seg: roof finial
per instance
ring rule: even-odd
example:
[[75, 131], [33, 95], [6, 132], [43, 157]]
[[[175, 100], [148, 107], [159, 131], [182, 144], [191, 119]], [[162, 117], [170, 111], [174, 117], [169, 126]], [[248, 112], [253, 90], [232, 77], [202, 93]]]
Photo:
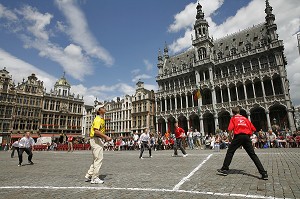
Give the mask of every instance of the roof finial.
[[66, 72], [64, 70], [63, 72], [63, 78], [65, 78], [65, 76]]
[[271, 15], [272, 13], [273, 8], [270, 6], [269, 1], [270, 0], [266, 0], [266, 5], [265, 12], [267, 15]]

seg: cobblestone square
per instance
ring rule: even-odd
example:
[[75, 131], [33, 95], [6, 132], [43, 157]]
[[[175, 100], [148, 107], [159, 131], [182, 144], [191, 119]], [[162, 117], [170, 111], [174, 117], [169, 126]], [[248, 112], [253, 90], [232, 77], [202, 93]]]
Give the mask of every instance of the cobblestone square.
[[[258, 180], [260, 176], [254, 164], [243, 150], [238, 150], [234, 156], [229, 175], [225, 177], [216, 174], [216, 169], [221, 167], [226, 151], [216, 152], [212, 150], [188, 150], [189, 157], [171, 157], [173, 151], [153, 151], [153, 158], [149, 158], [146, 150], [143, 160], [138, 159], [139, 151], [105, 151], [100, 178], [104, 179], [105, 183], [101, 185], [92, 185], [84, 180], [85, 173], [89, 167], [92, 159], [91, 151], [58, 152], [46, 151], [34, 151], [33, 160], [35, 164], [18, 167], [17, 157], [10, 158], [10, 152], [0, 151], [1, 162], [0, 167], [0, 198], [300, 198], [300, 150], [296, 148], [283, 148], [279, 149], [263, 149], [255, 150], [269, 174], [269, 181]], [[23, 154], [24, 160], [28, 158]]]

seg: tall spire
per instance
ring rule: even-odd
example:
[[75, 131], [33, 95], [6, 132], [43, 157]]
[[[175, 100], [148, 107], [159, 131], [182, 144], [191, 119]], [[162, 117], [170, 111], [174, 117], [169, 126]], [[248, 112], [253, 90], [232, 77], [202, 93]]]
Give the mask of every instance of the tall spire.
[[164, 56], [165, 58], [169, 58], [168, 49], [167, 43], [165, 42], [164, 52]]
[[196, 6], [197, 12], [196, 19], [198, 20], [199, 19], [203, 20], [204, 18], [204, 14], [202, 10], [202, 7], [199, 2], [198, 3], [197, 8]]
[[265, 13], [268, 15], [272, 15], [273, 8], [270, 6], [269, 1], [270, 0], [266, 0], [266, 4]]

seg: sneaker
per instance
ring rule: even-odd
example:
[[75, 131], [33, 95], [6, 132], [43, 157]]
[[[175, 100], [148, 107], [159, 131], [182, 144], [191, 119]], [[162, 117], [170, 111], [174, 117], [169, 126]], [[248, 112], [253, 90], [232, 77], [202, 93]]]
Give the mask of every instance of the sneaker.
[[225, 176], [229, 175], [228, 174], [228, 170], [217, 169], [218, 174]]
[[268, 180], [268, 174], [267, 173], [263, 173], [262, 175], [261, 173], [261, 179], [266, 180]]
[[23, 164], [18, 164], [18, 167], [21, 167], [22, 165]]
[[172, 157], [177, 157], [178, 155], [173, 154]]
[[90, 182], [92, 177], [93, 176], [91, 176], [88, 174], [86, 174], [85, 177], [85, 182]]
[[34, 163], [31, 161], [28, 162], [29, 165], [33, 165]]
[[152, 156], [149, 156], [149, 158], [152, 158]]
[[103, 181], [97, 177], [98, 178], [91, 179], [91, 184], [102, 184], [105, 182]]
[[145, 159], [142, 157], [140, 157], [140, 159]]
[[184, 154], [183, 157], [187, 157], [188, 155], [189, 154]]

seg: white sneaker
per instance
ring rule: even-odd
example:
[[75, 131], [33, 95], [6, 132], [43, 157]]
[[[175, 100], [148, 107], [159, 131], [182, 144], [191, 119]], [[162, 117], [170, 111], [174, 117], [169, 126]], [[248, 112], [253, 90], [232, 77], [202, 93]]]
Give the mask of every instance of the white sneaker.
[[91, 184], [102, 184], [105, 182], [101, 180], [97, 177], [98, 178], [91, 179]]
[[91, 176], [88, 174], [86, 174], [85, 177], [85, 182], [90, 182], [92, 177], [93, 176]]
[[145, 159], [142, 157], [140, 157], [140, 159]]
[[183, 154], [183, 157], [187, 157], [188, 155], [189, 154], [185, 154], [184, 156]]
[[152, 156], [149, 156], [149, 158], [152, 158]]

